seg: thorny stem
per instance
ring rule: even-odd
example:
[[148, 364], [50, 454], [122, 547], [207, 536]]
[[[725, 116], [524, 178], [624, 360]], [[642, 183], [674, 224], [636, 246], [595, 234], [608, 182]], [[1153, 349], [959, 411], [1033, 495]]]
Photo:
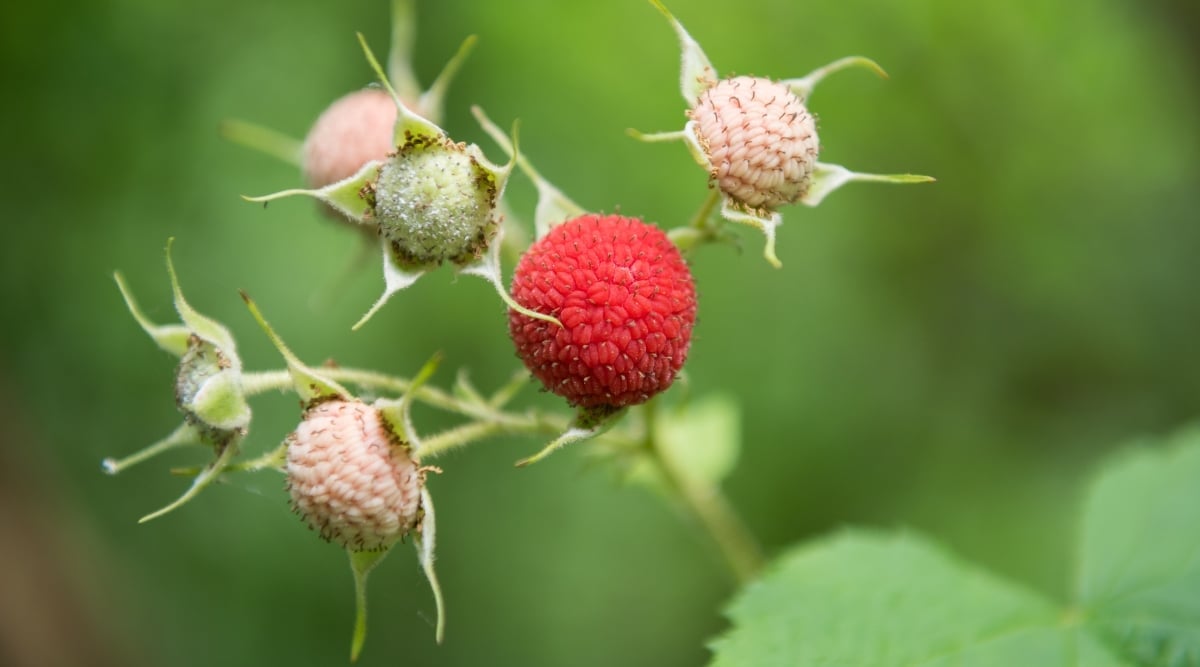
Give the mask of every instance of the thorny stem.
[[688, 470], [674, 464], [669, 456], [665, 456], [656, 436], [657, 401], [652, 399], [644, 408], [645, 424], [644, 448], [664, 475], [671, 491], [701, 523], [721, 552], [731, 572], [739, 584], [744, 584], [751, 580], [762, 567], [765, 561], [757, 542], [743, 521], [730, 504], [717, 484], [689, 475]]

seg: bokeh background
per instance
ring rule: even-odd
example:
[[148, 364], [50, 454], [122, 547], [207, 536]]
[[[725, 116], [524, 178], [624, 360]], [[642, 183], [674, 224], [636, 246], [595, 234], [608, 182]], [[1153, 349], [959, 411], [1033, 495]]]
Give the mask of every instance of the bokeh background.
[[[726, 490], [769, 553], [848, 524], [921, 529], [993, 571], [1066, 598], [1074, 519], [1086, 475], [1106, 452], [1141, 437], [1169, 432], [1200, 415], [1200, 67], [1198, 6], [1173, 0], [730, 2], [679, 0], [672, 7], [722, 72], [792, 78], [845, 54], [870, 55], [892, 74], [887, 82], [857, 70], [827, 80], [811, 99], [822, 129], [823, 159], [867, 171], [932, 173], [933, 186], [848, 186], [816, 209], [788, 208], [779, 238], [780, 271], [760, 260], [761, 236], [740, 229], [742, 248], [707, 246], [693, 256], [702, 314], [688, 367], [693, 393], [728, 392], [743, 406], [743, 457]], [[186, 483], [167, 469], [206, 459], [202, 450], [179, 452], [113, 478], [100, 473], [101, 458], [131, 452], [174, 428], [173, 360], [150, 343], [126, 312], [110, 274], [120, 268], [154, 320], [173, 321], [162, 250], [171, 235], [182, 283], [194, 306], [231, 326], [249, 369], [281, 366], [235, 292], [245, 287], [301, 357], [409, 374], [434, 351], [444, 351], [443, 384], [462, 366], [483, 389], [497, 386], [516, 369], [499, 304], [485, 283], [442, 270], [397, 297], [357, 334], [348, 329], [382, 288], [375, 258], [323, 303], [358, 250], [358, 236], [321, 219], [309, 200], [280, 201], [265, 210], [238, 198], [298, 185], [296, 170], [218, 138], [222, 119], [245, 118], [299, 137], [329, 101], [372, 80], [354, 39], [360, 29], [381, 54], [388, 47], [388, 5], [382, 0], [171, 3], [139, 0], [9, 4], [0, 23], [4, 221], [0, 389], [0, 663], [8, 665], [199, 665], [344, 664], [352, 621], [352, 584], [343, 552], [318, 540], [289, 512], [278, 474], [231, 478], [167, 518], [138, 527], [134, 520], [179, 495]], [[370, 637], [361, 665], [697, 665], [735, 587], [702, 532], [648, 491], [622, 485], [575, 450], [523, 471], [510, 465], [542, 442], [509, 437], [446, 456], [432, 485], [439, 511], [439, 567], [450, 610], [446, 644], [433, 645], [433, 603], [410, 549], [400, 548], [372, 575]], [[681, 145], [638, 145], [624, 131], [680, 128], [676, 37], [648, 2], [454, 1], [420, 3], [417, 70], [427, 83], [468, 33], [481, 39], [448, 98], [447, 129], [501, 159], [467, 112], [478, 102], [502, 125], [521, 118], [523, 148], [544, 173], [589, 209], [634, 214], [670, 227], [687, 221], [706, 193], [705, 179]], [[274, 394], [257, 401], [250, 451], [272, 448], [297, 421], [295, 398]], [[520, 177], [509, 188], [515, 211], [531, 216], [533, 189]], [[418, 411], [418, 425], [432, 431], [450, 423], [438, 412]], [[556, 408], [554, 397], [526, 392], [523, 403]]]

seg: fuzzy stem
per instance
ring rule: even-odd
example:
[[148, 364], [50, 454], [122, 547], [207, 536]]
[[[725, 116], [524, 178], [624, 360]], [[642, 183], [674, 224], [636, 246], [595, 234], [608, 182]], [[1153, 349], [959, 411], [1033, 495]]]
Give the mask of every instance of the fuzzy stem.
[[[655, 436], [655, 400], [645, 407], [645, 436], [642, 445], [665, 475], [672, 493], [700, 522], [720, 550], [732, 573], [739, 582], [748, 581], [760, 568], [764, 560], [753, 537], [716, 485], [689, 476], [687, 471], [673, 465], [660, 449]], [[447, 430], [424, 439], [420, 451], [422, 459], [434, 458], [448, 451], [485, 438], [501, 435], [561, 433], [569, 427], [568, 421], [560, 416], [530, 414], [520, 415], [502, 411], [500, 407], [526, 379], [524, 373], [495, 394], [490, 405], [460, 399], [442, 390], [426, 385], [418, 386], [411, 394], [414, 399], [476, 420]], [[411, 390], [411, 380], [373, 371], [350, 368], [323, 368], [322, 373], [331, 380], [402, 394]], [[289, 387], [292, 381], [286, 370], [246, 374], [243, 387], [248, 395]], [[278, 449], [235, 469], [252, 470], [268, 467], [278, 454]], [[610, 432], [597, 437], [620, 447], [640, 446], [619, 434]], [[692, 222], [692, 227], [703, 225], [718, 198], [712, 196]]]
[[256, 472], [267, 468], [281, 470], [286, 462], [287, 443], [285, 442], [274, 449], [256, 458], [239, 463], [229, 465], [226, 469], [226, 472]]
[[498, 410], [510, 401], [528, 382], [531, 376], [527, 371], [521, 370], [514, 374], [513, 378], [509, 382], [494, 393], [488, 404], [491, 407]]
[[[403, 394], [410, 389], [411, 380], [374, 371], [349, 368], [321, 368], [320, 373], [331, 380], [353, 384], [363, 387]], [[292, 386], [292, 380], [287, 371], [246, 372], [243, 376], [243, 388], [248, 397], [271, 390], [286, 390]], [[459, 400], [447, 393], [434, 387], [421, 386], [414, 393], [414, 398], [430, 405], [454, 412], [466, 412], [471, 415], [479, 409]]]
[[712, 214], [721, 198], [720, 192], [712, 188], [700, 207], [687, 226], [674, 228], [668, 232], [668, 236], [679, 248], [685, 254], [701, 244], [717, 239], [718, 226], [710, 223]]

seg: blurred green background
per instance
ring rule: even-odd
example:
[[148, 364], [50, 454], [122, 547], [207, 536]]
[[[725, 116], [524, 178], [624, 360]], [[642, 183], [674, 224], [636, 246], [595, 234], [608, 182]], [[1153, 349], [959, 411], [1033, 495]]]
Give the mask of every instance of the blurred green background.
[[[677, 1], [671, 6], [722, 72], [792, 78], [843, 55], [870, 55], [892, 74], [886, 82], [860, 70], [836, 75], [814, 93], [825, 160], [865, 171], [928, 173], [940, 179], [931, 186], [848, 186], [816, 209], [787, 208], [778, 247], [782, 271], [760, 260], [761, 236], [739, 229], [743, 249], [704, 247], [692, 258], [702, 304], [688, 369], [694, 393], [729, 392], [743, 403], [744, 455], [726, 490], [769, 552], [848, 523], [917, 528], [1000, 573], [1063, 597], [1080, 486], [1100, 456], [1140, 435], [1166, 433], [1200, 414], [1200, 106], [1197, 5], [1166, 0], [745, 2]], [[490, 390], [516, 369], [499, 304], [485, 283], [440, 271], [395, 298], [359, 333], [348, 330], [382, 288], [374, 258], [328, 305], [314, 305], [358, 252], [358, 236], [321, 219], [309, 200], [279, 201], [266, 210], [237, 198], [298, 185], [296, 170], [218, 138], [220, 120], [241, 117], [299, 137], [329, 101], [372, 80], [353, 37], [361, 29], [380, 54], [388, 48], [388, 6], [383, 0], [172, 3], [114, 0], [9, 5], [0, 24], [4, 138], [3, 355], [0, 359], [0, 664], [195, 665], [344, 664], [354, 601], [344, 553], [318, 540], [289, 512], [279, 475], [233, 478], [167, 518], [138, 527], [134, 521], [184, 490], [167, 468], [205, 459], [201, 450], [176, 453], [110, 479], [99, 471], [102, 457], [133, 452], [178, 424], [171, 391], [174, 360], [154, 346], [127, 314], [110, 274], [121, 269], [153, 320], [173, 321], [162, 249], [171, 235], [183, 287], [196, 308], [230, 325], [250, 370], [281, 366], [235, 293], [245, 287], [300, 356], [409, 374], [437, 349], [447, 356], [437, 380], [446, 385], [460, 366]], [[446, 644], [433, 645], [433, 603], [410, 549], [400, 548], [371, 577], [371, 630], [361, 665], [697, 665], [734, 587], [702, 532], [645, 490], [621, 486], [574, 450], [522, 471], [510, 465], [542, 444], [533, 438], [490, 441], [438, 460], [439, 567], [450, 610]], [[636, 214], [669, 227], [685, 222], [706, 194], [704, 176], [680, 145], [639, 145], [623, 131], [681, 128], [677, 42], [666, 22], [647, 2], [420, 2], [417, 71], [428, 83], [467, 34], [481, 39], [448, 97], [447, 129], [501, 159], [466, 110], [478, 102], [503, 126], [520, 117], [523, 149], [543, 172], [588, 209]], [[295, 398], [274, 394], [256, 402], [251, 452], [275, 446], [297, 420]], [[515, 211], [531, 218], [533, 188], [520, 177], [509, 188]], [[417, 424], [428, 432], [450, 424], [440, 413], [418, 411]], [[525, 404], [556, 407], [555, 398], [526, 391]]]

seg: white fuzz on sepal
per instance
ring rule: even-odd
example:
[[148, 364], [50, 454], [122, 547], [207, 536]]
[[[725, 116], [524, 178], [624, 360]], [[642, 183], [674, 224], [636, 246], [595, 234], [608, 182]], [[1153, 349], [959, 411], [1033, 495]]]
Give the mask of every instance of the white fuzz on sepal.
[[217, 456], [195, 476], [188, 490], [174, 502], [142, 518], [143, 522], [159, 517], [183, 505], [218, 478], [236, 455], [251, 422], [251, 411], [247, 402], [241, 363], [232, 334], [220, 323], [197, 312], [184, 297], [171, 257], [172, 238], [166, 247], [166, 260], [176, 310], [182, 321], [181, 325], [153, 325], [138, 306], [122, 276], [118, 273], [115, 278], [127, 306], [137, 322], [161, 348], [180, 357], [176, 372], [174, 392], [177, 406], [184, 415], [184, 423], [165, 438], [123, 459], [107, 458], [101, 463], [105, 471], [114, 474], [163, 452], [186, 444], [208, 444]]
[[412, 397], [437, 370], [440, 354], [428, 361], [408, 384], [406, 392], [399, 399], [381, 399], [369, 404], [359, 400], [341, 385], [300, 361], [270, 326], [253, 301], [243, 294], [250, 311], [287, 363], [295, 391], [300, 395], [304, 409], [300, 424], [284, 439], [284, 469], [293, 509], [319, 536], [348, 550], [356, 591], [356, 618], [351, 646], [351, 660], [357, 660], [366, 639], [366, 577], [397, 542], [412, 534], [421, 566], [431, 584], [438, 610], [437, 638], [440, 643], [444, 630], [444, 607], [440, 587], [433, 570], [435, 523], [431, 496], [425, 484], [428, 473], [441, 473], [439, 468], [420, 465], [421, 444], [411, 418]]
[[388, 79], [364, 39], [359, 35], [363, 51], [397, 109], [393, 140], [395, 148], [384, 160], [368, 162], [353, 176], [318, 189], [293, 189], [259, 197], [247, 197], [248, 201], [265, 202], [288, 196], [303, 195], [317, 198], [376, 235], [383, 250], [385, 291], [353, 328], [360, 328], [397, 292], [412, 285], [420, 276], [446, 262], [461, 268], [480, 264], [487, 269], [486, 254], [499, 233], [500, 217], [497, 210], [508, 179], [513, 170], [514, 160], [503, 166], [490, 163], [477, 146], [452, 141], [438, 125], [408, 107]]

